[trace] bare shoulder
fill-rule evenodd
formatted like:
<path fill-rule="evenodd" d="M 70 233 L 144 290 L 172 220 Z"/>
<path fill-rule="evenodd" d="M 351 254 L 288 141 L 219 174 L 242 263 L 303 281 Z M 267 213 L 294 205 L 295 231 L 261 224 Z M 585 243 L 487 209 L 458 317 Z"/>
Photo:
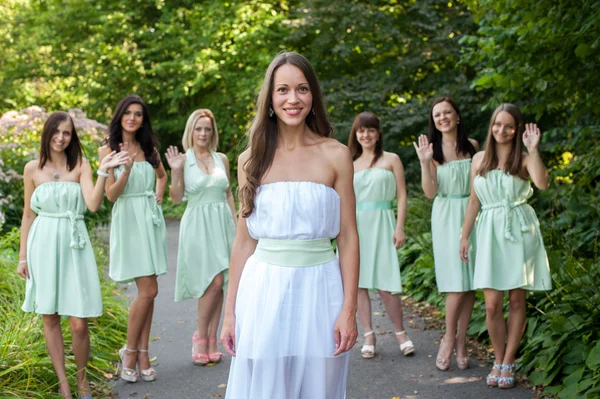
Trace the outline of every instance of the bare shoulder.
<path fill-rule="evenodd" d="M 474 139 L 470 138 L 468 139 L 475 148 L 477 151 L 480 148 L 479 145 L 478 141 Z"/>
<path fill-rule="evenodd" d="M 38 169 L 39 164 L 39 160 L 35 159 L 28 162 L 26 164 L 24 168 L 24 175 L 27 176 L 31 176 L 34 172 L 35 174 L 36 169 Z"/>
<path fill-rule="evenodd" d="M 321 148 L 327 157 L 332 157 L 329 159 L 336 160 L 351 160 L 351 156 L 350 151 L 347 146 L 334 139 L 330 138 L 326 138 L 320 145 Z"/>
<path fill-rule="evenodd" d="M 401 160 L 398 154 L 391 152 L 384 151 L 383 154 L 383 156 L 384 160 L 388 161 L 393 164 L 400 164 L 401 162 Z"/>
<path fill-rule="evenodd" d="M 478 168 L 480 165 L 484 157 L 485 153 L 485 151 L 480 151 L 473 155 L 472 160 L 472 166 Z"/>
<path fill-rule="evenodd" d="M 225 165 L 228 165 L 229 163 L 229 161 L 227 157 L 224 153 L 218 152 L 217 153 L 217 154 Z"/>
<path fill-rule="evenodd" d="M 90 162 L 84 157 L 82 158 L 81 159 L 81 165 L 84 166 L 90 166 Z"/>
<path fill-rule="evenodd" d="M 243 166 L 249 160 L 251 152 L 249 148 L 244 151 L 238 156 L 238 166 Z"/>

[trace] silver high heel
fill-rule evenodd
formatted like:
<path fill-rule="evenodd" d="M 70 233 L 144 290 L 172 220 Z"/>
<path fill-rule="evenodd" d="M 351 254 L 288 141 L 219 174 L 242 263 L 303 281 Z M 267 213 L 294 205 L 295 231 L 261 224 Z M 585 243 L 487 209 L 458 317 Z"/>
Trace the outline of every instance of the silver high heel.
<path fill-rule="evenodd" d="M 151 382 L 156 380 L 156 373 L 155 368 L 151 367 L 142 371 L 140 367 L 140 372 L 142 380 L 146 381 L 147 382 Z M 148 353 L 148 349 L 138 349 L 139 352 L 143 352 Z"/>
<path fill-rule="evenodd" d="M 137 350 L 129 349 L 125 344 L 119 351 L 120 362 L 117 368 L 117 372 L 121 368 L 120 378 L 126 381 L 134 383 L 137 382 L 139 376 L 135 369 L 126 368 L 124 365 L 125 352 L 137 352 Z"/>

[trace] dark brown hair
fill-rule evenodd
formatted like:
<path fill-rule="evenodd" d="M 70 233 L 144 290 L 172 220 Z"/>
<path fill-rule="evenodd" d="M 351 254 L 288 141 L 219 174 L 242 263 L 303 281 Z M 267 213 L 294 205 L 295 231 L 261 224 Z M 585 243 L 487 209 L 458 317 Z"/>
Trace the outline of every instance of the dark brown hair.
<path fill-rule="evenodd" d="M 522 167 L 523 153 L 523 148 L 522 137 L 524 129 L 524 120 L 522 114 L 517 106 L 509 103 L 505 103 L 496 108 L 491 118 L 485 146 L 485 153 L 479 169 L 478 174 L 485 177 L 488 171 L 497 169 L 499 164 L 498 157 L 496 150 L 496 141 L 493 136 L 492 129 L 498 114 L 503 111 L 509 113 L 513 118 L 515 122 L 515 133 L 513 137 L 511 150 L 507 163 L 503 169 L 506 173 L 526 179 L 527 176 Z"/>
<path fill-rule="evenodd" d="M 383 154 L 383 137 L 380 125 L 380 118 L 375 114 L 371 112 L 362 112 L 355 117 L 352 125 L 348 143 L 348 146 L 351 152 L 353 161 L 357 159 L 362 155 L 363 150 L 356 136 L 357 131 L 363 128 L 369 129 L 370 128 L 376 129 L 379 135 L 375 145 L 375 155 L 369 167 L 372 167 Z"/>
<path fill-rule="evenodd" d="M 83 155 L 81 144 L 77 134 L 73 120 L 67 112 L 61 111 L 56 111 L 50 115 L 44 124 L 41 137 L 40 154 L 38 167 L 42 169 L 46 163 L 51 159 L 50 152 L 50 143 L 53 136 L 57 131 L 58 127 L 62 122 L 69 121 L 72 126 L 72 132 L 70 144 L 64 149 L 67 159 L 67 170 L 72 171 L 78 163 L 81 163 Z"/>
<path fill-rule="evenodd" d="M 442 146 L 442 134 L 435 126 L 433 115 L 433 109 L 438 103 L 447 102 L 452 106 L 458 117 L 458 121 L 462 122 L 457 124 L 457 129 L 456 146 L 455 150 L 458 157 L 469 155 L 471 157 L 476 153 L 475 148 L 468 138 L 464 121 L 457 103 L 451 98 L 446 96 L 442 96 L 434 100 L 431 105 L 429 115 L 428 138 L 429 142 L 433 144 L 433 159 L 441 165 L 445 163 Z"/>
<path fill-rule="evenodd" d="M 312 108 L 305 120 L 306 125 L 315 133 L 324 137 L 329 137 L 332 132 L 332 127 L 328 119 L 319 83 L 316 74 L 308 60 L 301 55 L 294 52 L 281 52 L 273 59 L 266 72 L 256 103 L 256 115 L 249 130 L 249 140 L 248 147 L 250 151 L 249 158 L 243 166 L 247 179 L 246 183 L 238 189 L 242 217 L 248 217 L 253 212 L 256 193 L 263 177 L 270 167 L 273 161 L 277 145 L 278 132 L 277 127 L 277 116 L 269 117 L 269 107 L 272 102 L 272 96 L 274 85 L 274 75 L 277 69 L 283 65 L 290 64 L 300 69 L 307 80 L 313 97 Z"/>
<path fill-rule="evenodd" d="M 148 110 L 146 105 L 143 101 L 140 96 L 133 94 L 125 97 L 119 102 L 110 122 L 108 131 L 108 135 L 104 144 L 108 144 L 111 150 L 119 152 L 121 143 L 123 143 L 123 138 L 121 121 L 124 114 L 128 107 L 132 104 L 137 104 L 141 105 L 143 113 L 143 119 L 142 124 L 135 134 L 135 140 L 138 141 L 147 161 L 155 168 L 159 167 L 160 159 L 157 150 L 158 145 L 157 140 L 152 128 Z"/>

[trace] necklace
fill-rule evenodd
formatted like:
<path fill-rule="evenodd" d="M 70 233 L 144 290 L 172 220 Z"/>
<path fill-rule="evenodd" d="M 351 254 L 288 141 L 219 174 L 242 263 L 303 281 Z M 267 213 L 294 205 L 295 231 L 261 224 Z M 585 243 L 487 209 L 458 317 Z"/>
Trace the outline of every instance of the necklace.
<path fill-rule="evenodd" d="M 195 154 L 196 159 L 203 165 L 207 173 L 209 172 L 209 165 L 202 160 L 202 158 L 196 155 Z M 212 156 L 211 155 L 208 159 L 212 160 Z M 210 165 L 210 160 L 209 163 Z"/>
<path fill-rule="evenodd" d="M 60 178 L 60 174 L 58 172 L 54 172 L 53 175 L 52 174 L 54 180 L 59 180 Z"/>

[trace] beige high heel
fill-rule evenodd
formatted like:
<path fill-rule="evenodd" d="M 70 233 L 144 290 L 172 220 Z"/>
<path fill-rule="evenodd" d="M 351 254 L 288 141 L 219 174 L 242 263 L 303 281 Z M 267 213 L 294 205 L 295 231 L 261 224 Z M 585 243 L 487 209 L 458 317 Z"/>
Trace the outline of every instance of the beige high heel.
<path fill-rule="evenodd" d="M 125 344 L 119 351 L 120 362 L 115 373 L 116 374 L 121 367 L 120 378 L 126 381 L 133 383 L 137 382 L 139 376 L 135 369 L 126 368 L 124 365 L 125 352 L 137 352 L 137 350 L 129 349 Z"/>
<path fill-rule="evenodd" d="M 368 359 L 374 358 L 375 354 L 375 345 L 368 345 L 364 344 L 361 348 L 361 354 L 363 358 Z M 374 334 L 373 330 L 363 333 L 363 337 L 367 337 Z"/>
<path fill-rule="evenodd" d="M 146 381 L 147 382 L 151 382 L 156 380 L 156 370 L 152 367 L 142 371 L 140 367 L 140 372 L 142 380 Z M 139 352 L 148 353 L 148 349 L 138 349 Z"/>

